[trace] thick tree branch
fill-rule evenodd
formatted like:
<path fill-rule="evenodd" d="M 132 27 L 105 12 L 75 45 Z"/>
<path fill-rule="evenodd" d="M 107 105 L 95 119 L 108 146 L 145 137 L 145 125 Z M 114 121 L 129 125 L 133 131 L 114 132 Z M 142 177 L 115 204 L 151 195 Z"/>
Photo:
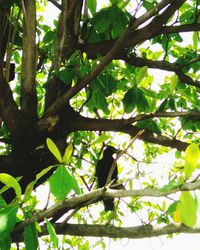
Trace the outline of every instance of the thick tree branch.
<path fill-rule="evenodd" d="M 188 145 L 189 147 L 189 143 L 184 142 L 176 139 L 175 138 L 171 138 L 161 135 L 154 134 L 149 132 L 145 131 L 140 138 L 142 140 L 146 142 L 154 143 L 155 144 L 164 146 L 176 149 L 180 151 L 185 151 L 187 147 Z M 120 132 L 122 132 L 132 135 L 130 136 L 135 136 L 139 130 L 139 129 L 131 125 L 130 125 L 121 129 Z"/>
<path fill-rule="evenodd" d="M 88 57 L 89 58 L 94 59 L 92 58 L 97 58 L 97 55 L 101 55 L 103 56 L 111 49 L 115 42 L 115 40 L 107 40 L 109 41 L 105 41 L 96 43 L 89 43 L 85 42 L 84 44 L 79 44 L 79 48 L 82 52 L 86 52 Z M 158 31 L 155 35 L 155 36 L 163 34 L 169 34 L 194 31 L 199 31 L 200 29 L 200 24 L 185 24 L 187 25 L 171 26 L 166 26 L 159 30 Z M 121 59 L 126 55 L 125 51 L 121 51 L 116 55 L 115 59 Z M 127 48 L 129 47 L 128 44 L 129 41 L 126 41 L 125 46 Z M 135 34 L 132 34 L 133 38 L 135 37 Z"/>
<path fill-rule="evenodd" d="M 63 125 L 66 126 L 66 130 L 73 131 L 83 130 L 86 131 L 106 131 L 123 132 L 127 134 L 129 134 L 134 137 L 138 133 L 139 129 L 131 124 L 134 118 L 130 118 L 130 120 L 126 120 L 116 119 L 113 120 L 103 119 L 88 118 L 79 116 L 79 117 L 75 118 L 72 120 L 70 120 L 67 124 Z M 189 144 L 178 140 L 161 135 L 157 135 L 147 131 L 146 131 L 141 135 L 140 139 L 145 141 L 148 142 L 173 148 L 175 148 L 181 151 L 184 151 Z"/>
<path fill-rule="evenodd" d="M 36 5 L 35 0 L 28 0 L 24 2 L 24 10 L 23 33 L 23 44 L 22 65 L 22 69 L 21 92 L 21 109 L 25 117 L 35 120 L 37 117 L 37 103 L 36 84 L 35 80 L 36 72 L 36 43 L 35 39 L 36 29 Z"/>
<path fill-rule="evenodd" d="M 21 114 L 13 98 L 11 89 L 10 88 L 3 75 L 3 68 L 0 68 L 0 113 L 9 130 L 11 134 L 11 137 L 16 137 L 18 132 L 19 131 L 21 126 L 22 118 Z"/>
<path fill-rule="evenodd" d="M 72 132 L 77 131 L 106 131 L 123 132 L 130 135 L 134 137 L 138 133 L 139 129 L 131 124 L 138 121 L 151 118 L 158 117 L 199 117 L 199 112 L 158 112 L 138 115 L 134 117 L 127 119 L 116 119 L 112 120 L 108 119 L 99 119 L 83 117 L 77 113 L 71 108 L 69 112 L 63 113 L 61 119 L 60 115 L 45 117 L 39 120 L 37 124 L 37 130 L 39 134 L 46 134 L 46 136 L 56 129 L 56 132 L 58 128 L 62 128 L 64 137 L 67 130 Z M 171 138 L 161 135 L 157 135 L 147 131 L 146 131 L 141 135 L 140 139 L 148 142 L 169 147 L 177 149 L 183 152 L 189 144 L 175 139 L 176 138 Z M 68 116 L 71 119 L 67 119 Z"/>
<path fill-rule="evenodd" d="M 184 67 L 175 63 L 171 63 L 166 61 L 159 61 L 151 60 L 143 58 L 141 58 L 131 55 L 133 56 L 128 56 L 124 54 L 121 58 L 123 60 L 129 64 L 139 67 L 147 66 L 150 68 L 160 69 L 162 70 L 171 71 L 175 73 L 176 73 L 180 80 L 180 81 L 193 86 L 200 88 L 200 83 L 199 81 L 195 81 L 190 77 L 188 75 L 184 74 L 181 68 Z"/>
<path fill-rule="evenodd" d="M 191 228 L 187 227 L 184 225 L 180 225 L 172 224 L 162 227 L 154 227 L 148 224 L 146 225 L 131 227 L 116 227 L 112 226 L 92 225 L 69 224 L 56 224 L 55 227 L 57 233 L 67 234 L 70 235 L 85 236 L 100 237 L 119 238 L 140 239 L 160 236 L 175 233 L 189 233 L 193 234 L 196 233 L 200 233 L 200 228 Z M 44 235 L 48 234 L 45 228 L 44 231 Z"/>
<path fill-rule="evenodd" d="M 161 32 L 156 35 L 167 34 L 180 33 L 184 32 L 199 31 L 200 29 L 200 24 L 198 23 L 193 23 L 191 24 L 180 25 L 174 26 L 167 26 L 163 27 L 163 29 L 158 32 Z"/>
<path fill-rule="evenodd" d="M 154 189 L 148 188 L 150 189 L 136 190 L 119 190 L 107 189 L 103 188 L 95 190 L 85 194 L 79 195 L 75 197 L 69 198 L 67 200 L 55 204 L 46 210 L 41 211 L 25 221 L 18 224 L 15 229 L 13 233 L 17 237 L 18 233 L 23 229 L 25 225 L 32 223 L 36 221 L 41 222 L 46 218 L 50 218 L 61 211 L 65 210 L 66 212 L 72 209 L 85 206 L 85 204 L 91 204 L 103 198 L 108 197 L 116 198 L 123 197 L 165 197 L 171 194 L 182 191 L 196 190 L 200 188 L 200 180 L 195 182 L 185 183 L 169 191 L 161 191 L 158 189 Z M 91 236 L 87 231 L 87 236 Z M 103 236 L 95 234 L 94 236 Z M 115 236 L 109 235 L 110 238 Z M 61 224 L 63 227 L 67 226 Z M 158 235 L 154 234 L 152 237 Z M 144 237 L 148 237 L 146 234 Z M 123 237 L 128 237 L 127 235 Z M 151 234 L 149 235 L 151 238 Z M 139 236 L 142 237 L 142 235 Z M 77 235 L 79 234 L 74 234 Z"/>
<path fill-rule="evenodd" d="M 187 117 L 200 118 L 200 112 L 198 111 L 188 111 L 186 112 L 157 112 L 142 114 L 137 115 L 134 117 L 124 120 L 123 119 L 124 124 L 128 124 L 127 125 L 138 121 L 145 120 L 151 118 L 155 118 L 164 117 L 168 118 L 173 117 Z"/>
<path fill-rule="evenodd" d="M 180 80 L 182 82 L 186 83 L 186 84 L 194 86 L 200 88 L 200 81 L 195 80 L 197 81 L 195 81 L 190 77 L 188 75 L 184 74 L 182 70 L 178 70 L 174 73 L 176 73 Z"/>
<path fill-rule="evenodd" d="M 53 225 L 57 234 L 68 235 L 82 236 L 97 237 L 121 238 L 136 239 L 140 239 L 154 237 L 176 233 L 186 233 L 193 234 L 200 233 L 200 228 L 198 227 L 194 228 L 188 227 L 182 224 L 181 225 L 173 224 L 161 227 L 154 227 L 150 224 L 132 227 L 118 227 L 107 225 L 108 226 L 102 225 L 80 224 L 57 223 Z M 14 233 L 12 236 L 13 242 L 19 242 L 23 241 L 22 234 Z M 38 235 L 43 236 L 48 235 L 47 231 L 46 226 L 42 226 L 42 232 Z"/>
<path fill-rule="evenodd" d="M 64 65 L 65 60 L 69 59 L 69 58 L 77 48 L 80 25 L 80 21 L 82 8 L 83 0 L 69 0 L 67 1 L 62 1 L 61 12 L 59 19 L 58 28 L 58 35 L 57 37 L 55 53 L 51 68 L 51 72 L 60 68 L 62 63 Z M 61 81 L 55 76 L 51 77 L 48 83 L 46 92 L 45 105 L 46 109 L 53 103 L 58 96 L 61 89 Z"/>

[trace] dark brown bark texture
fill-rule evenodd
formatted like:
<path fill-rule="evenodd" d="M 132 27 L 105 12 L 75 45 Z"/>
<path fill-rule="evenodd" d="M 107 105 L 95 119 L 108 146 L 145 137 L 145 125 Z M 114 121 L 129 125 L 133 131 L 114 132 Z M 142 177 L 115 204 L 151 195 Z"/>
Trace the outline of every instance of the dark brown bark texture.
<path fill-rule="evenodd" d="M 146 65 L 150 68 L 156 68 L 175 72 L 181 81 L 196 87 L 200 87 L 200 83 L 185 75 L 179 65 L 169 63 L 162 61 L 156 62 L 139 58 L 135 55 L 131 57 L 128 53 L 129 49 L 144 41 L 160 34 L 168 34 L 176 32 L 200 30 L 200 24 L 196 23 L 190 25 L 174 26 L 165 26 L 166 21 L 178 10 L 185 0 L 173 0 L 169 1 L 163 0 L 151 13 L 147 13 L 143 16 L 130 22 L 126 32 L 117 40 L 111 40 L 98 43 L 87 43 L 87 41 L 79 41 L 80 36 L 81 18 L 83 1 L 79 0 L 74 0 L 62 1 L 61 10 L 58 25 L 58 31 L 55 54 L 52 64 L 51 71 L 61 67 L 62 63 L 66 60 L 77 50 L 87 53 L 88 58 L 94 59 L 101 55 L 102 57 L 100 64 L 83 79 L 73 86 L 69 86 L 63 93 L 59 91 L 62 82 L 54 76 L 48 80 L 45 99 L 46 100 L 44 113 L 41 118 L 37 118 L 36 109 L 37 99 L 35 77 L 37 68 L 35 64 L 36 58 L 36 45 L 34 32 L 36 23 L 35 20 L 35 8 L 34 1 L 25 1 L 25 9 L 23 25 L 23 55 L 20 108 L 13 99 L 13 94 L 8 83 L 4 77 L 3 68 L 3 64 L 5 53 L 9 38 L 6 31 L 8 23 L 7 17 L 10 10 L 0 6 L 0 33 L 3 34 L 0 40 L 0 112 L 1 118 L 8 128 L 10 137 L 7 142 L 12 146 L 12 151 L 7 155 L 0 156 L 0 172 L 8 173 L 16 177 L 23 176 L 20 182 L 23 192 L 29 182 L 35 179 L 36 174 L 48 166 L 55 163 L 55 159 L 48 150 L 45 145 L 46 138 L 50 137 L 60 146 L 61 152 L 66 146 L 66 138 L 71 132 L 78 131 L 109 131 L 122 132 L 134 136 L 138 133 L 139 129 L 133 125 L 133 120 L 118 119 L 114 120 L 108 119 L 97 119 L 84 117 L 73 109 L 70 105 L 70 99 L 89 84 L 114 59 L 120 59 L 130 64 L 138 67 L 142 67 Z M 188 144 L 175 138 L 169 138 L 163 135 L 157 136 L 145 130 L 140 139 L 144 141 L 177 149 L 181 151 L 185 150 Z M 14 197 L 12 190 L 8 190 L 3 196 L 7 201 L 11 201 Z M 44 181 L 51 173 L 49 172 L 37 185 Z M 150 20 L 147 24 L 142 25 L 146 20 Z M 197 113 L 192 115 L 199 117 Z M 184 116 L 190 116 L 193 114 L 187 114 Z"/>

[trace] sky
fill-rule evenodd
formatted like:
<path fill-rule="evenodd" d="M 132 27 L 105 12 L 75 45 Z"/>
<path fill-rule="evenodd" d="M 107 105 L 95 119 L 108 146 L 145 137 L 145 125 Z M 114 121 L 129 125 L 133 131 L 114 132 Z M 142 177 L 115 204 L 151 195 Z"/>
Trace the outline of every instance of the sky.
<path fill-rule="evenodd" d="M 187 250 L 191 248 L 193 249 L 191 250 L 200 250 L 200 236 L 199 234 L 193 235 L 195 234 L 183 234 L 175 235 L 174 233 L 173 238 L 169 238 L 166 236 L 150 238 L 140 239 L 121 239 L 117 241 L 114 241 L 107 238 L 106 241 L 106 250 L 112 249 L 121 250 L 125 249 L 128 250 L 162 250 L 169 250 L 176 249 Z M 44 14 L 45 19 L 49 25 L 53 25 L 53 20 L 55 17 L 60 12 L 50 3 L 49 2 L 47 9 Z M 155 70 L 151 70 L 152 74 L 157 77 L 155 78 L 161 80 L 164 76 L 163 72 L 157 71 L 155 75 Z M 190 41 L 192 37 L 187 37 L 187 35 L 184 35 L 185 41 Z M 107 1 L 101 0 L 103 1 L 97 1 L 98 5 L 99 6 Z M 95 242 L 96 238 L 91 237 L 89 238 L 91 242 Z M 129 222 L 131 221 L 128 217 Z M 96 246 L 95 250 L 96 249 L 98 249 Z M 127 226 L 131 226 L 131 224 Z M 101 248 L 99 248 L 99 250 L 101 250 Z"/>

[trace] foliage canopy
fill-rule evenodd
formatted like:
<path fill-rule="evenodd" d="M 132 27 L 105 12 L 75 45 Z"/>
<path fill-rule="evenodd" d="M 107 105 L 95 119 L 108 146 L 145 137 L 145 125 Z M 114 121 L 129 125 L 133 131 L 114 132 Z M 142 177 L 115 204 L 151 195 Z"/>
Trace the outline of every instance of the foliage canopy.
<path fill-rule="evenodd" d="M 37 249 L 40 243 L 48 249 L 68 248 L 87 249 L 100 245 L 105 250 L 105 242 L 99 239 L 93 246 L 84 236 L 119 238 L 143 238 L 179 232 L 199 233 L 197 224 L 200 182 L 199 178 L 200 158 L 199 140 L 200 130 L 200 81 L 198 81 L 200 69 L 199 40 L 200 20 L 200 0 L 147 0 L 133 1 L 109 0 L 100 6 L 98 0 L 24 0 L 0 0 L 0 143 L 0 180 L 1 184 L 0 215 L 0 249 L 10 249 L 12 243 L 25 242 L 18 249 Z M 95 167 L 107 145 L 111 145 L 121 150 L 116 156 L 119 173 L 119 181 L 123 189 L 113 189 L 108 186 L 98 189 L 96 184 Z M 44 13 L 49 5 L 59 13 L 51 26 L 46 23 Z M 103 212 L 102 199 L 107 197 L 115 198 L 115 212 Z M 39 190 L 48 190 L 39 196 L 34 190 L 39 186 Z M 159 223 L 160 231 L 156 229 Z M 41 206 L 43 199 L 46 203 Z"/>

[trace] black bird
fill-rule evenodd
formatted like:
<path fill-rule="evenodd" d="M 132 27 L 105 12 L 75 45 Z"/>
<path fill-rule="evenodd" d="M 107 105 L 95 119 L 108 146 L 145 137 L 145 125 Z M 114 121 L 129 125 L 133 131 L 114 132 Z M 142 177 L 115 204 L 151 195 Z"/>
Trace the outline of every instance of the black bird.
<path fill-rule="evenodd" d="M 102 159 L 98 161 L 96 168 L 96 175 L 98 183 L 98 187 L 100 188 L 105 186 L 107 179 L 108 176 L 113 163 L 114 162 L 113 155 L 115 153 L 118 151 L 117 149 L 111 146 L 109 146 L 104 150 Z M 110 199 L 104 199 L 103 202 L 104 203 L 105 211 L 113 211 L 114 209 L 114 199 L 112 198 Z M 112 175 L 111 180 L 114 180 L 114 184 L 118 179 L 118 171 L 117 166 L 116 166 Z"/>

